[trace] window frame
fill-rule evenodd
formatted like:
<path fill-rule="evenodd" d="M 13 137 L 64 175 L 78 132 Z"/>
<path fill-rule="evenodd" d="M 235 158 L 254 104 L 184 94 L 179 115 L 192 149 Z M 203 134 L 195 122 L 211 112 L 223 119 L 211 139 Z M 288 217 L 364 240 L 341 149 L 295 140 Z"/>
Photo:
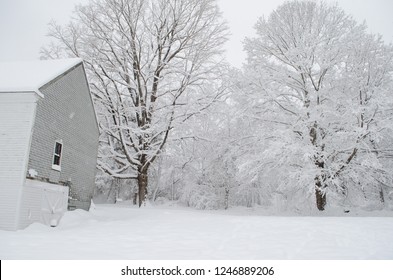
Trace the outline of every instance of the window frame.
<path fill-rule="evenodd" d="M 56 140 L 54 146 L 52 158 L 52 169 L 57 171 L 61 171 L 61 164 L 63 152 L 64 147 L 63 142 L 62 140 Z M 60 153 L 57 153 L 57 148 L 59 144 L 60 146 Z M 58 164 L 55 164 L 55 160 L 57 156 L 58 158 Z"/>

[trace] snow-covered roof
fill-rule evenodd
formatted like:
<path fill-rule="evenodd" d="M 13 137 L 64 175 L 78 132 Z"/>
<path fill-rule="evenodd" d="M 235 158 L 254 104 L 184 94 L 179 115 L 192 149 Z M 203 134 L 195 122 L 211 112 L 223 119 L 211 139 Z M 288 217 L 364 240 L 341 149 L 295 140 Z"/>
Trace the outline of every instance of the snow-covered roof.
<path fill-rule="evenodd" d="M 82 62 L 82 59 L 78 58 L 71 58 L 69 59 L 47 60 L 28 61 L 8 62 L 0 62 L 0 92 L 25 92 L 32 91 L 36 92 L 40 95 L 42 95 L 38 89 L 76 65 Z"/>

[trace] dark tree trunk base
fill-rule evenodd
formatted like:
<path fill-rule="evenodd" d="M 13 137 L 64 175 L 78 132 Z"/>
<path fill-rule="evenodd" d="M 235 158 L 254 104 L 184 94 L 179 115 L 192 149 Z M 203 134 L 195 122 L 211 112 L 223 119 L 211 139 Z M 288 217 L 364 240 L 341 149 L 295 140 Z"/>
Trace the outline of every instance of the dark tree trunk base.
<path fill-rule="evenodd" d="M 135 193 L 133 199 L 133 205 L 137 205 L 138 197 L 138 193 Z"/>
<path fill-rule="evenodd" d="M 138 174 L 138 189 L 139 203 L 139 207 L 143 206 L 142 205 L 145 201 L 147 193 L 148 178 L 147 173 L 146 171 L 140 171 Z"/>
<path fill-rule="evenodd" d="M 317 207 L 319 211 L 323 211 L 325 210 L 326 202 L 326 194 L 325 194 L 317 187 L 315 191 L 316 197 L 316 201 Z"/>

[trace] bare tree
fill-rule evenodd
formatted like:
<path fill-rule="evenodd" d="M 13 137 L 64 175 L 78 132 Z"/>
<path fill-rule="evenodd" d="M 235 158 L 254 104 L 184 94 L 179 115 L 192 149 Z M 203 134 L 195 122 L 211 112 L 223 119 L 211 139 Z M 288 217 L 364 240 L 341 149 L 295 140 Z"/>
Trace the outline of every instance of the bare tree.
<path fill-rule="evenodd" d="M 148 172 L 149 168 L 162 151 L 167 142 L 171 132 L 177 124 L 183 122 L 206 108 L 223 94 L 224 88 L 218 84 L 212 85 L 211 81 L 220 74 L 222 64 L 220 63 L 221 47 L 226 40 L 227 30 L 214 0 L 93 0 L 87 6 L 76 6 L 74 18 L 67 26 L 62 27 L 54 23 L 50 24 L 49 36 L 55 39 L 54 43 L 42 49 L 43 57 L 50 58 L 68 56 L 76 56 L 84 59 L 90 82 L 90 86 L 97 108 L 101 132 L 98 168 L 112 177 L 126 179 L 137 179 L 139 190 L 139 207 L 144 202 L 148 186 Z"/>

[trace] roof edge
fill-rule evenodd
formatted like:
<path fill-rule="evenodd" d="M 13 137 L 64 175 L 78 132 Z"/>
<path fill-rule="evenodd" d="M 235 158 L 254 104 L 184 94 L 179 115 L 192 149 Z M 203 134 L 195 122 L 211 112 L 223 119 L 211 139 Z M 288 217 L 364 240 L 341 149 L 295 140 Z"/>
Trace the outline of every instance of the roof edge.
<path fill-rule="evenodd" d="M 8 62 L 0 63 L 0 73 L 3 73 L 5 80 L 0 83 L 0 92 L 23 92 L 27 91 L 29 92 L 34 91 L 41 95 L 40 89 L 50 82 L 56 79 L 83 62 L 82 58 L 66 58 L 64 59 L 32 60 Z M 8 69 L 12 69 L 9 72 Z"/>
<path fill-rule="evenodd" d="M 39 86 L 38 90 L 40 90 L 45 87 L 50 85 L 50 84 L 54 83 L 58 80 L 72 71 L 76 68 L 83 64 L 83 60 L 81 59 L 77 59 L 80 60 L 75 63 L 76 64 L 71 65 L 65 69 L 63 70 L 65 71 L 60 72 L 52 78 L 40 86 Z"/>
<path fill-rule="evenodd" d="M 53 74 L 52 78 L 51 78 L 44 82 L 39 85 L 38 86 L 38 91 L 42 88 L 51 83 L 54 82 L 74 69 L 82 63 L 83 63 L 83 60 L 80 58 L 69 58 L 65 59 L 60 59 L 63 60 L 69 60 L 69 61 L 73 60 L 75 61 L 60 71 L 57 72 Z M 55 61 L 53 60 L 41 60 L 44 61 Z"/>
<path fill-rule="evenodd" d="M 0 94 L 5 93 L 29 93 L 33 92 L 37 94 L 39 97 L 44 98 L 44 96 L 40 91 L 39 89 L 28 89 L 22 90 L 24 89 L 19 90 L 15 90 L 11 89 L 12 90 L 8 90 L 4 89 L 6 90 L 1 89 L 0 92 Z"/>

